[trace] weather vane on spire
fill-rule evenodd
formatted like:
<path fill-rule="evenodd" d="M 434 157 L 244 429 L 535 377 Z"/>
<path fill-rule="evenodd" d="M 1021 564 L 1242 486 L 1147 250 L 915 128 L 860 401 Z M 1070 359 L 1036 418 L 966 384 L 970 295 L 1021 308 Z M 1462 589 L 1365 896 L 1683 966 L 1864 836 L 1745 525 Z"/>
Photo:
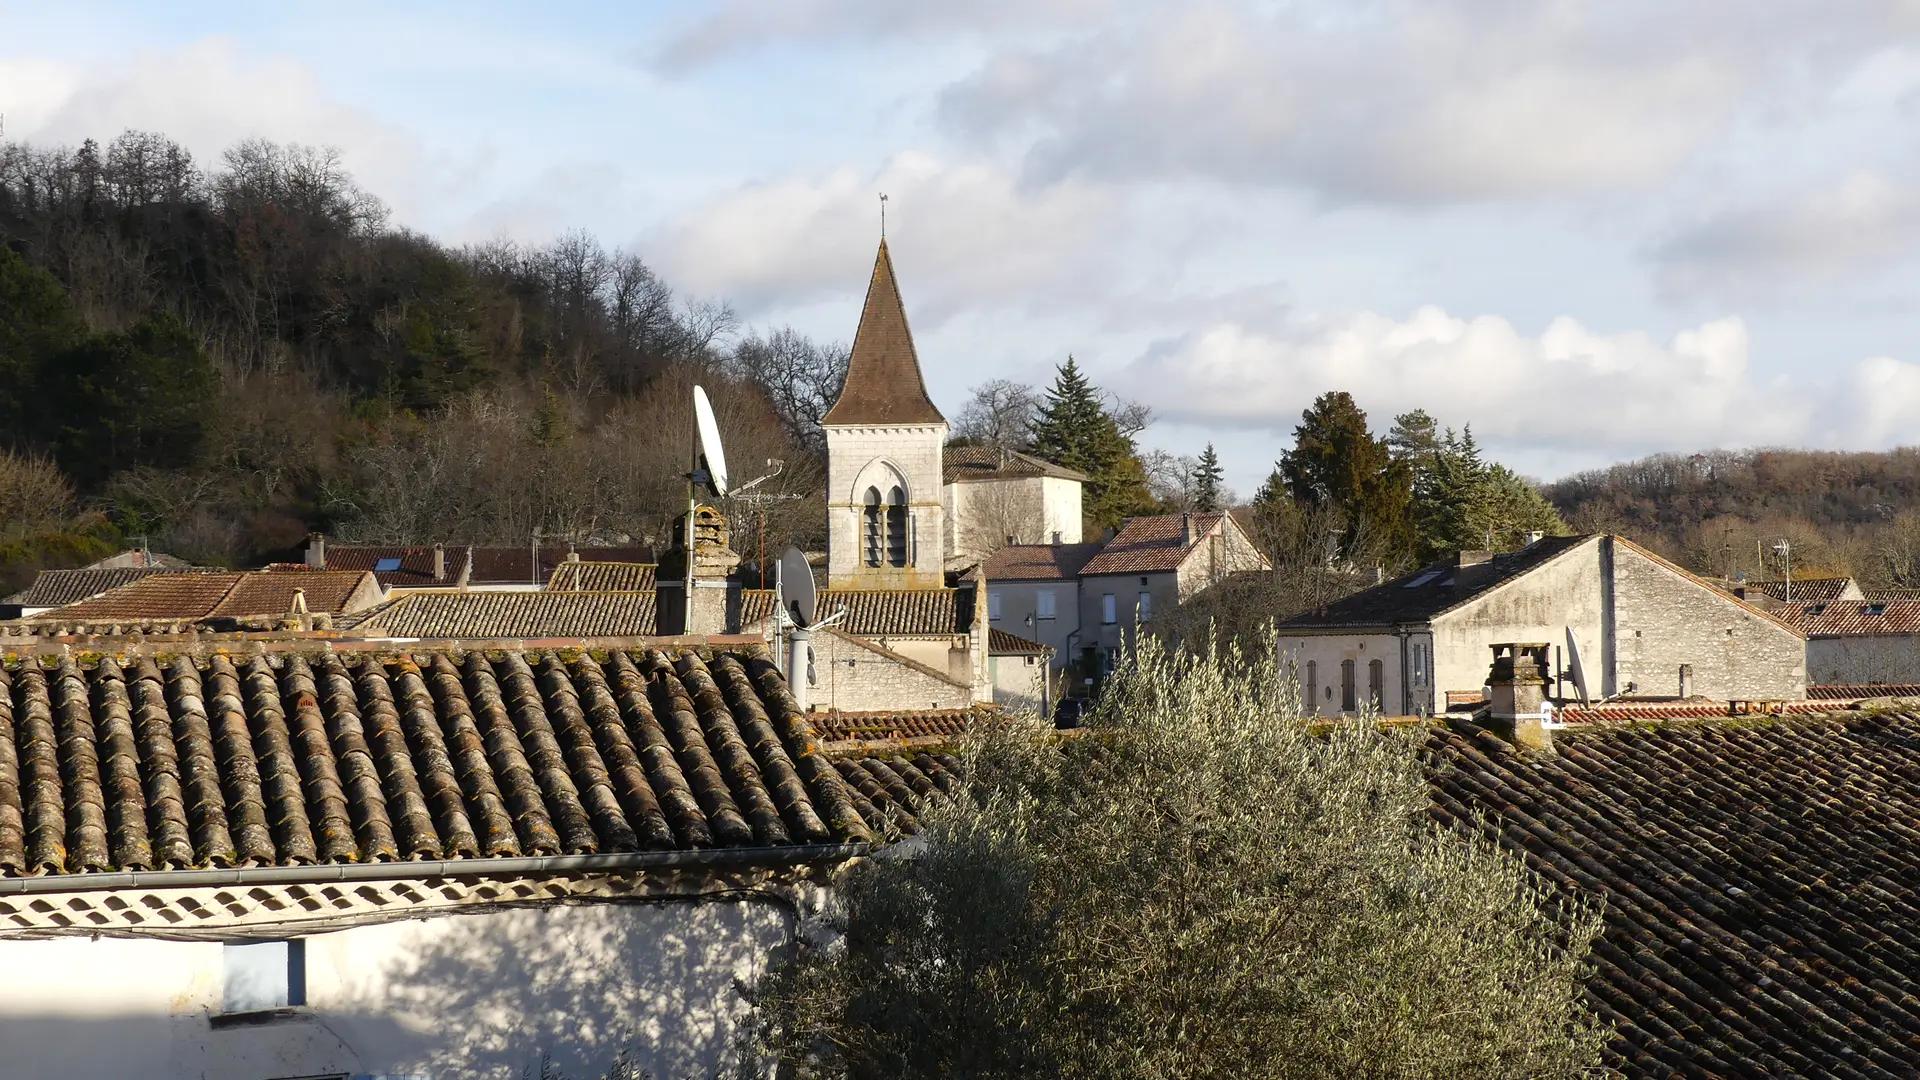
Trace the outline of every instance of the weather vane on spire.
<path fill-rule="evenodd" d="M 880 204 L 880 230 L 881 238 L 884 242 L 886 235 L 886 225 L 885 216 L 888 197 L 885 193 L 879 193 L 878 197 Z"/>

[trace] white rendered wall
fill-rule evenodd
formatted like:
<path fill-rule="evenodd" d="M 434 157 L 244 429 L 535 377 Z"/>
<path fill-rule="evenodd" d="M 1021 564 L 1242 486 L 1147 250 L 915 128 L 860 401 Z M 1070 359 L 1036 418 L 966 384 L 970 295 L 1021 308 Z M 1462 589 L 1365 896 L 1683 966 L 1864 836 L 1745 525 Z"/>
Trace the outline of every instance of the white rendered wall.
<path fill-rule="evenodd" d="M 741 1006 L 733 980 L 754 980 L 790 934 L 790 913 L 772 902 L 711 901 L 667 905 L 596 904 L 439 917 L 350 929 L 307 938 L 308 1007 L 293 1018 L 214 1030 L 209 1021 L 221 1003 L 223 945 L 104 937 L 0 941 L 0 1075 L 11 1077 L 132 1077 L 186 1080 L 251 1080 L 334 1072 L 517 1079 L 548 1051 L 570 1077 L 596 1078 L 624 1045 L 660 1079 L 709 1075 L 723 1060 Z"/>

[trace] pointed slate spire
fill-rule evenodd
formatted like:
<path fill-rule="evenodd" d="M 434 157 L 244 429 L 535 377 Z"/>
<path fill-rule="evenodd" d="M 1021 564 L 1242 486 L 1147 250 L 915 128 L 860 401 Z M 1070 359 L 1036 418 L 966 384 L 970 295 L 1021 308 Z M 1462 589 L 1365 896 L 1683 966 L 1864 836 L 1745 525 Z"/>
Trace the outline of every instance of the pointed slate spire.
<path fill-rule="evenodd" d="M 839 397 L 823 419 L 825 425 L 897 425 L 946 423 L 926 392 L 906 315 L 901 302 L 885 239 L 881 242 L 852 351 L 846 380 Z"/>

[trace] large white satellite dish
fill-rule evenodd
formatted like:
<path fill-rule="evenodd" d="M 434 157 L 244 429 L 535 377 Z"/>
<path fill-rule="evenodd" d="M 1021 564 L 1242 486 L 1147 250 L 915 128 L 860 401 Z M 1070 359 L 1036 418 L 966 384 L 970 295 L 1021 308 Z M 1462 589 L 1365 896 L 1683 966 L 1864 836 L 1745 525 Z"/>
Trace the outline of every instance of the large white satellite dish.
<path fill-rule="evenodd" d="M 1580 651 L 1574 632 L 1570 626 L 1565 629 L 1569 672 L 1579 694 L 1582 704 L 1589 704 L 1591 699 Z"/>
<path fill-rule="evenodd" d="M 706 477 L 716 495 L 725 495 L 727 491 L 727 469 L 722 445 L 714 413 L 707 395 L 702 387 L 696 384 L 693 389 L 693 394 L 700 451 L 705 463 Z"/>

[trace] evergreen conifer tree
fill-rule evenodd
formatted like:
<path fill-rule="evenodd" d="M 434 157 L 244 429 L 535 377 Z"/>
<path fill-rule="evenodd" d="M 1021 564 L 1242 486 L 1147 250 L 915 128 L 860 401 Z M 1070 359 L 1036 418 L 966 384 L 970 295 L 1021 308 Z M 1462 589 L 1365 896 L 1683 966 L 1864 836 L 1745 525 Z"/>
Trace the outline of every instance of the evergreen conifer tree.
<path fill-rule="evenodd" d="M 1097 392 L 1071 357 L 1060 367 L 1033 426 L 1034 452 L 1043 459 L 1088 475 L 1082 511 L 1089 522 L 1097 528 L 1118 527 L 1127 517 L 1150 512 L 1153 504 L 1147 489 L 1145 472 L 1134 445 L 1103 406 Z"/>
<path fill-rule="evenodd" d="M 1219 462 L 1218 456 L 1212 443 L 1208 443 L 1192 474 L 1193 509 L 1203 512 L 1215 512 L 1221 509 L 1221 494 L 1224 471 Z"/>
<path fill-rule="evenodd" d="M 1366 415 L 1348 393 L 1335 391 L 1321 395 L 1305 413 L 1295 431 L 1295 445 L 1279 462 L 1276 470 L 1294 501 L 1313 507 L 1335 507 L 1346 521 L 1340 550 L 1350 557 L 1361 555 L 1359 544 L 1365 539 L 1365 555 L 1386 562 L 1403 558 L 1412 538 L 1406 521 L 1411 499 L 1411 471 L 1405 463 L 1395 460 L 1386 441 L 1374 438 L 1368 430 Z"/>

